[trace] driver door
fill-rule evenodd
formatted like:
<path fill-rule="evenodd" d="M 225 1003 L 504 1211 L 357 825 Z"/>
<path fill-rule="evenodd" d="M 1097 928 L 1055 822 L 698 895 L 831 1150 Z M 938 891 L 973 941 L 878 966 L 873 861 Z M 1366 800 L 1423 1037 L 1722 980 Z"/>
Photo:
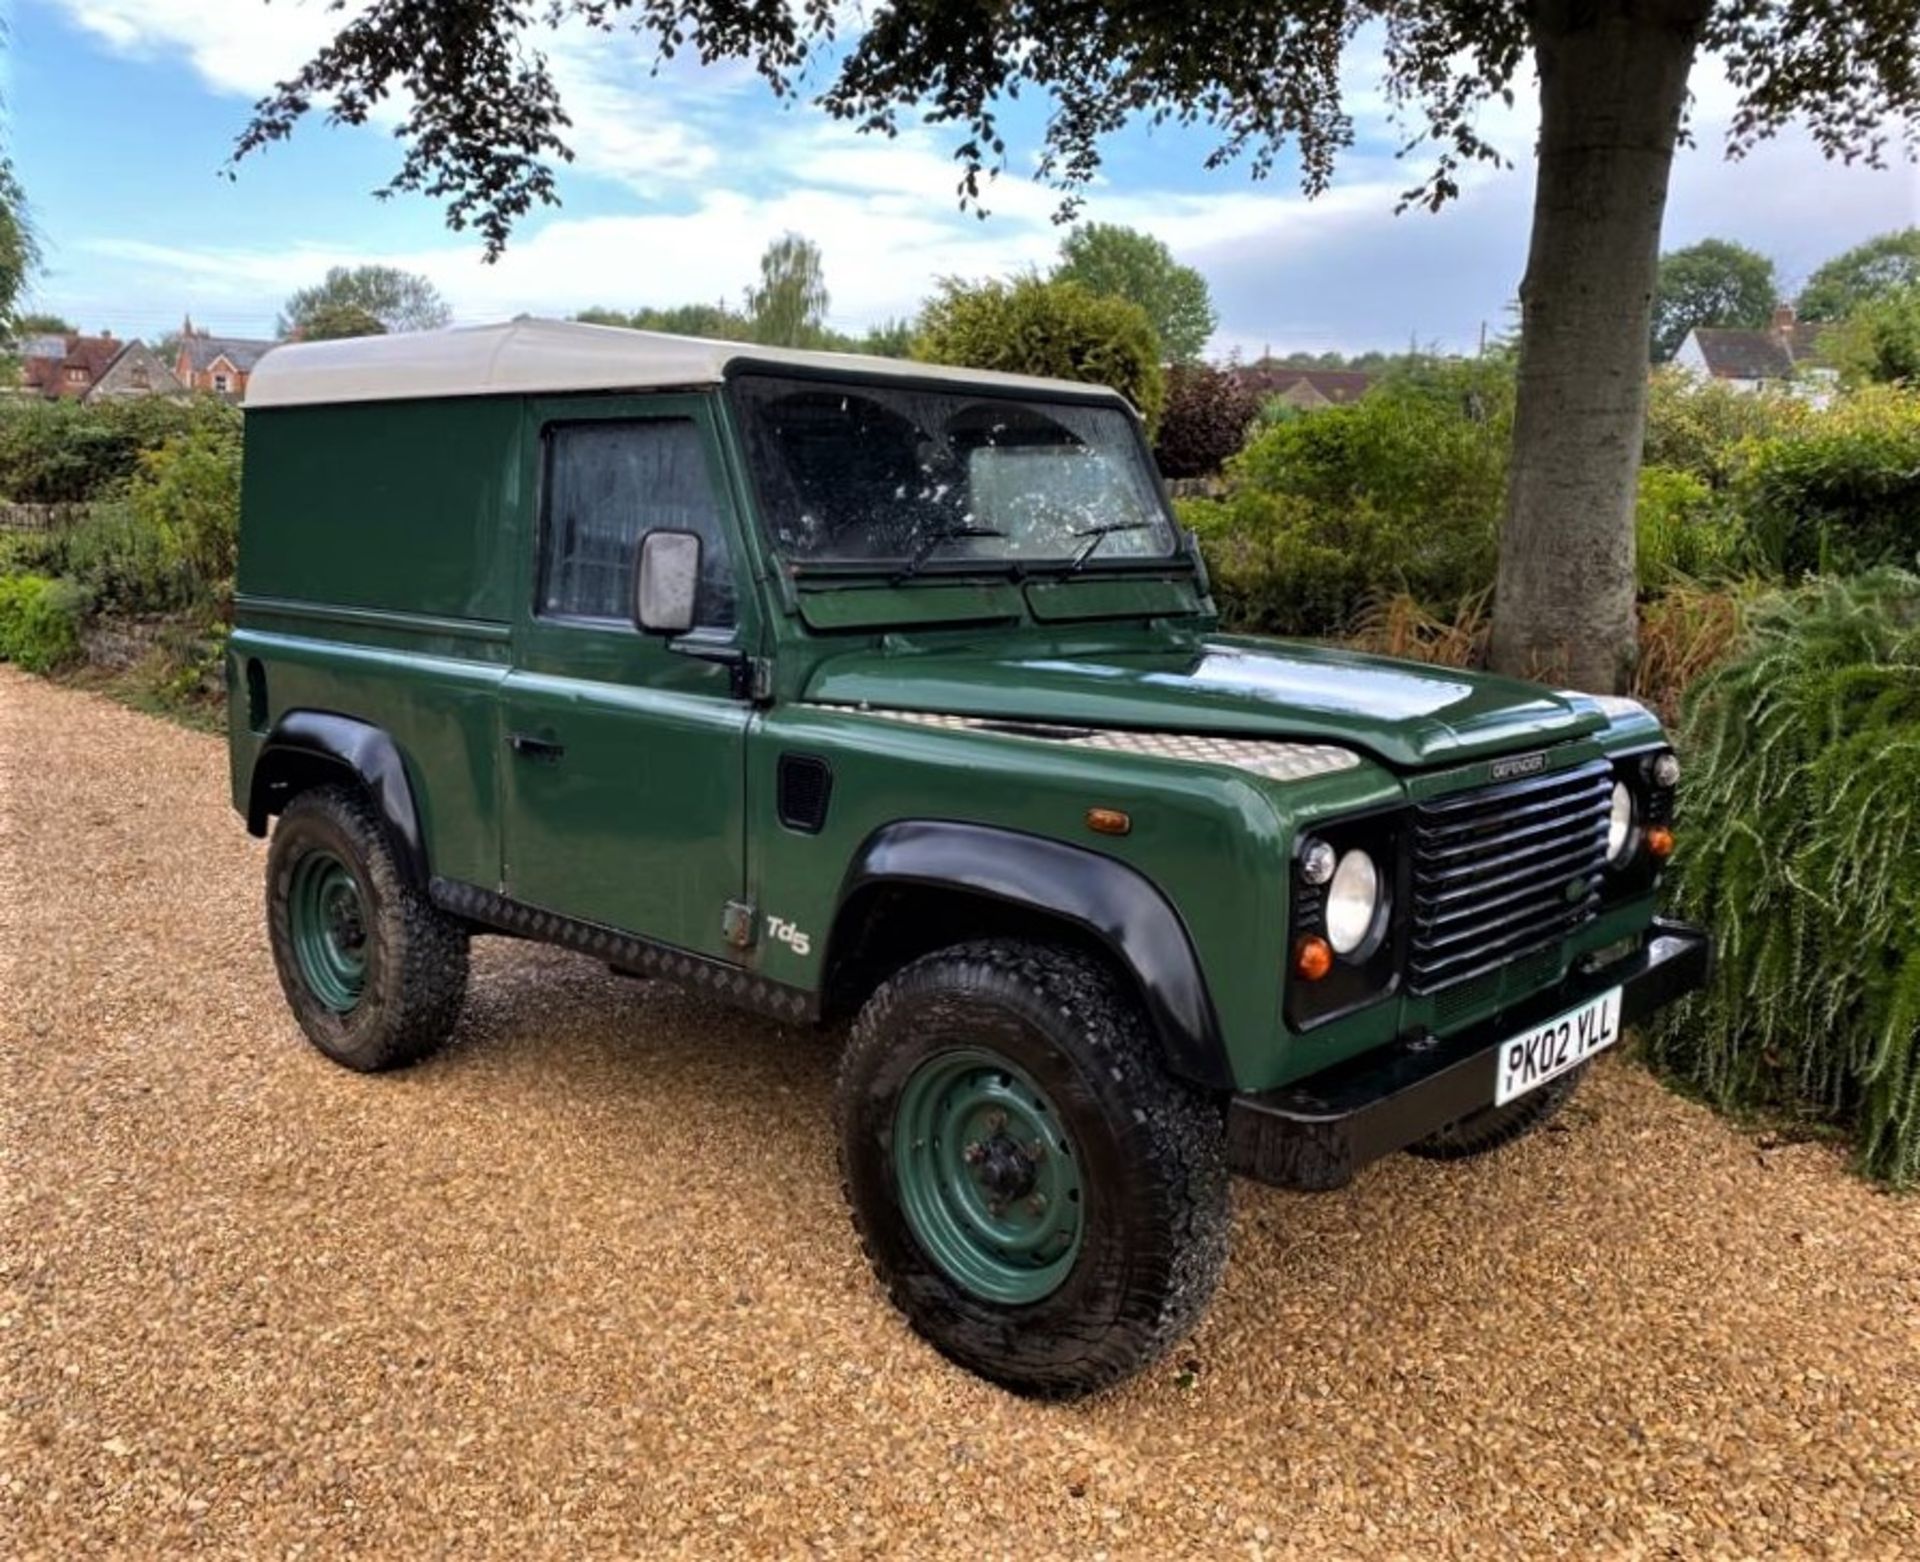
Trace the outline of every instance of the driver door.
<path fill-rule="evenodd" d="M 750 595 L 738 587 L 737 519 L 724 481 L 710 402 L 690 396 L 539 401 L 539 525 L 515 640 L 515 664 L 503 687 L 506 797 L 502 879 L 516 901 L 704 954 L 738 958 L 722 932 L 725 907 L 744 892 L 744 741 L 752 706 L 734 693 L 732 668 L 702 656 L 748 645 Z M 672 640 L 639 632 L 632 620 L 635 566 L 642 537 L 655 528 L 698 533 L 704 548 L 695 629 Z"/>

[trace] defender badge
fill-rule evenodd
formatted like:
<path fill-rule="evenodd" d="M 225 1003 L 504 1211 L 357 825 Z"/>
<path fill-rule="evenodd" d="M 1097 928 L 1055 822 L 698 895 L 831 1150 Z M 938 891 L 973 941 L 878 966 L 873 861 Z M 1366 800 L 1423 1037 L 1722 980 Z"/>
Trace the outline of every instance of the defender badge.
<path fill-rule="evenodd" d="M 1489 767 L 1490 781 L 1499 782 L 1536 774 L 1546 768 L 1548 755 L 1544 752 L 1534 753 L 1495 760 Z"/>

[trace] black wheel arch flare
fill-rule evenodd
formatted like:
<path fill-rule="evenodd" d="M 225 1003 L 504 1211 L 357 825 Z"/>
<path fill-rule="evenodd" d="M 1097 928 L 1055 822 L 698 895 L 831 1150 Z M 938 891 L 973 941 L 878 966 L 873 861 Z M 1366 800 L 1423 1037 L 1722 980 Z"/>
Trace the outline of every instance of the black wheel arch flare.
<path fill-rule="evenodd" d="M 370 723 L 336 713 L 295 709 L 281 717 L 263 743 L 252 770 L 247 813 L 247 829 L 258 837 L 266 834 L 267 820 L 304 787 L 349 775 L 361 783 L 388 831 L 401 870 L 415 886 L 424 888 L 428 881 L 427 858 L 412 787 L 399 749 L 388 732 Z"/>
<path fill-rule="evenodd" d="M 1137 987 L 1170 1071 L 1204 1088 L 1231 1090 L 1234 1080 L 1212 1000 L 1190 936 L 1178 913 L 1152 881 L 1126 863 L 1084 848 L 1006 828 L 940 820 L 902 820 L 874 830 L 854 855 L 843 883 L 827 953 L 828 980 L 858 934 L 858 905 L 868 890 L 893 886 L 955 891 L 1070 924 L 1106 949 Z"/>

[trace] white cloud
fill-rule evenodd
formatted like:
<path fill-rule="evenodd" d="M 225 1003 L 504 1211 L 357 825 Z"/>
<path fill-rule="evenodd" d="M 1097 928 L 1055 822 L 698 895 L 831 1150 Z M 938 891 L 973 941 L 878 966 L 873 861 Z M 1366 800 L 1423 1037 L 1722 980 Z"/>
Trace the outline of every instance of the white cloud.
<path fill-rule="evenodd" d="M 579 155 L 562 188 L 577 198 L 581 173 L 627 190 L 639 210 L 611 215 L 549 214 L 526 224 L 498 265 L 483 266 L 470 236 L 403 253 L 301 237 L 184 251 L 117 237 L 71 238 L 66 246 L 140 275 L 142 290 L 190 300 L 197 317 L 270 318 L 281 299 L 329 265 L 379 260 L 427 273 L 466 319 L 739 297 L 767 240 L 793 228 L 822 244 L 835 324 L 849 330 L 914 309 L 939 275 L 995 275 L 1046 262 L 1057 249 L 1056 193 L 1011 174 L 991 186 L 988 222 L 958 211 L 947 135 L 916 128 L 893 140 L 862 136 L 807 109 L 778 113 L 745 67 L 700 68 L 679 60 L 652 77 L 650 52 L 637 39 L 570 28 L 546 44 L 575 123 L 570 137 Z M 1401 346 L 1410 339 L 1470 346 L 1482 323 L 1499 330 L 1524 265 L 1537 117 L 1529 81 L 1520 82 L 1515 106 L 1489 105 L 1480 128 L 1515 161 L 1511 169 L 1468 169 L 1462 198 L 1439 216 L 1392 211 L 1423 166 L 1380 153 L 1398 139 L 1378 86 L 1378 37 L 1363 34 L 1342 65 L 1359 140 L 1326 196 L 1309 203 L 1281 177 L 1258 186 L 1230 168 L 1196 191 L 1096 184 L 1084 214 L 1150 230 L 1209 276 L 1223 315 L 1220 348 Z M 1790 284 L 1826 256 L 1872 233 L 1920 219 L 1920 188 L 1911 169 L 1879 174 L 1827 164 L 1803 136 L 1790 135 L 1734 165 L 1720 157 L 1734 92 L 1710 63 L 1695 73 L 1694 147 L 1678 155 L 1666 228 L 1669 246 L 1720 233 L 1774 254 Z M 252 98 L 295 69 L 340 21 L 320 0 L 57 0 L 80 25 L 120 52 L 186 61 L 212 91 Z M 89 318 L 110 314 L 125 285 L 70 301 Z"/>

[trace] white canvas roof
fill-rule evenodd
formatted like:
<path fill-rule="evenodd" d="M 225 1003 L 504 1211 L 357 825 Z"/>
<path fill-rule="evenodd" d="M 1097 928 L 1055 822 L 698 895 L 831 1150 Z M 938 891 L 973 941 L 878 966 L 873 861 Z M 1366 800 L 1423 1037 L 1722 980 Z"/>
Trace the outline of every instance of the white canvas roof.
<path fill-rule="evenodd" d="M 246 394 L 247 408 L 445 397 L 684 387 L 716 384 L 735 361 L 1000 387 L 1040 394 L 1087 393 L 1091 387 L 1057 380 L 953 368 L 868 356 L 782 349 L 569 322 L 524 318 L 503 324 L 283 345 L 264 355 L 251 375 Z"/>

